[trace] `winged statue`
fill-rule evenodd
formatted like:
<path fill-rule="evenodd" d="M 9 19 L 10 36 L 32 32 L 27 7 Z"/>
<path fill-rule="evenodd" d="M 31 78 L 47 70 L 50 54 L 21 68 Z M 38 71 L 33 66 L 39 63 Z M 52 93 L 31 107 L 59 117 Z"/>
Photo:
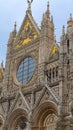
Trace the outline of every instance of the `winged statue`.
<path fill-rule="evenodd" d="M 34 1 L 32 0 L 27 0 L 28 4 L 28 10 L 31 10 L 31 3 Z"/>
<path fill-rule="evenodd" d="M 29 4 L 30 2 L 30 4 L 34 1 L 32 0 L 27 0 Z"/>

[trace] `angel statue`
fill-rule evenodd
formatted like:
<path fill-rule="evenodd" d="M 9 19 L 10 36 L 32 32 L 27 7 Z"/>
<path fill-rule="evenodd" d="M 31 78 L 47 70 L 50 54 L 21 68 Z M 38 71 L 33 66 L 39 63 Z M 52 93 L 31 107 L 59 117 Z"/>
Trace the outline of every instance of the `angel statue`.
<path fill-rule="evenodd" d="M 33 0 L 27 0 L 28 4 L 28 10 L 32 9 L 31 8 L 31 2 L 32 4 Z"/>

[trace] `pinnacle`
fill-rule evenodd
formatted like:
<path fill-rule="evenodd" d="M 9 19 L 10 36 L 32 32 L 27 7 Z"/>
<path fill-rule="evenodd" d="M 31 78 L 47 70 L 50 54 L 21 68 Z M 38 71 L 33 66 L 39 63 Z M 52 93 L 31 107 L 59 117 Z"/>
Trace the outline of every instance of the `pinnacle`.
<path fill-rule="evenodd" d="M 63 25 L 62 31 L 62 35 L 66 34 L 65 33 L 65 26 Z"/>
<path fill-rule="evenodd" d="M 15 32 L 16 31 L 16 27 L 17 25 L 15 21 L 14 28 Z"/>
<path fill-rule="evenodd" d="M 49 0 L 47 4 L 47 8 L 49 11 Z"/>
<path fill-rule="evenodd" d="M 70 20 L 72 20 L 72 13 L 70 13 Z"/>
<path fill-rule="evenodd" d="M 46 14 L 47 12 L 47 16 L 50 20 L 50 15 L 49 4 L 49 0 L 47 3 L 47 9 Z"/>

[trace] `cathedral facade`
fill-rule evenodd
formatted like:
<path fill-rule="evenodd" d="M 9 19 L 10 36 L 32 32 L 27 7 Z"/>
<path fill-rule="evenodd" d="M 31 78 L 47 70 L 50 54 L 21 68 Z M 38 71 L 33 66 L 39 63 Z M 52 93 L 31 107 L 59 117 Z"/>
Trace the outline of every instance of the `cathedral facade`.
<path fill-rule="evenodd" d="M 54 32 L 54 26 L 53 17 L 50 17 L 49 3 L 47 4 L 47 8 L 42 18 L 41 27 L 42 28 L 39 28 L 34 19 L 32 15 L 31 6 L 32 1 L 28 1 L 28 9 L 26 10 L 26 14 L 19 31 L 18 33 L 16 29 L 16 24 L 15 22 L 14 29 L 10 34 L 9 41 L 8 39 L 7 51 L 5 69 L 1 63 L 0 70 L 0 130 L 73 130 L 73 19 L 71 14 L 70 17 L 67 23 L 67 30 L 65 33 L 65 29 L 63 25 L 61 38 L 60 45 L 57 44 Z"/>

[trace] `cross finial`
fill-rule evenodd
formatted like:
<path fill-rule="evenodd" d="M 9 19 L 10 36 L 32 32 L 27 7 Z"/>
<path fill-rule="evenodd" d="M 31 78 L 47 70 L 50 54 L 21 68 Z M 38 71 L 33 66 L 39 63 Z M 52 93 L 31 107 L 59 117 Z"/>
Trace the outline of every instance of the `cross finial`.
<path fill-rule="evenodd" d="M 28 10 L 31 10 L 31 3 L 34 1 L 32 0 L 27 0 L 28 4 Z"/>

